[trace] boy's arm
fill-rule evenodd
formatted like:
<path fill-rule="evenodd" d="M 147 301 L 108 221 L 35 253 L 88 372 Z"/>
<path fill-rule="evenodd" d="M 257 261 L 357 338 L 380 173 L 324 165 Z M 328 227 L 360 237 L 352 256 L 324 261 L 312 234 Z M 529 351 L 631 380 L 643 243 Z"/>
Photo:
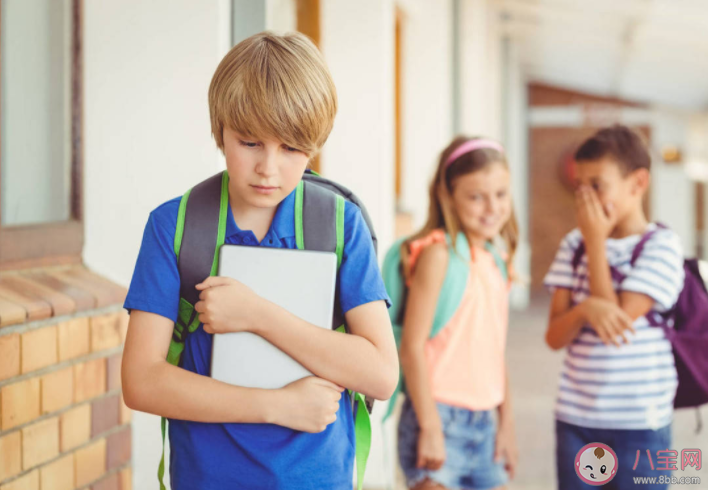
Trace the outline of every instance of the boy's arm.
<path fill-rule="evenodd" d="M 568 289 L 558 288 L 553 293 L 550 308 L 548 326 L 545 339 L 547 344 L 551 349 L 556 350 L 563 348 L 571 342 L 576 336 L 586 321 L 584 307 L 585 302 L 571 308 L 571 291 Z"/>
<path fill-rule="evenodd" d="M 576 193 L 576 218 L 584 239 L 588 263 L 588 275 L 591 295 L 598 298 L 602 298 L 619 305 L 619 298 L 614 289 L 609 265 L 606 254 L 606 246 L 605 242 L 614 226 L 615 218 L 607 215 L 595 191 L 591 188 L 581 186 Z"/>
<path fill-rule="evenodd" d="M 316 432 L 324 429 L 336 412 L 342 389 L 325 380 L 312 377 L 294 383 L 280 390 L 262 390 L 232 386 L 169 364 L 166 359 L 173 328 L 171 320 L 156 314 L 132 310 L 123 356 L 122 369 L 122 384 L 125 401 L 130 408 L 174 419 L 220 423 L 238 422 L 245 423 L 272 423 L 303 431 Z"/>
<path fill-rule="evenodd" d="M 349 329 L 348 334 L 317 327 L 274 304 L 261 299 L 258 317 L 260 321 L 254 322 L 250 331 L 261 336 L 294 358 L 315 375 L 352 390 L 379 400 L 389 399 L 397 385 L 399 371 L 398 358 L 387 309 L 384 301 L 375 301 L 358 306 L 345 313 L 345 319 Z"/>
<path fill-rule="evenodd" d="M 564 289 L 556 289 L 552 297 L 548 328 L 546 335 L 546 342 L 552 349 L 556 350 L 566 346 L 576 337 L 584 324 L 589 324 L 597 333 L 603 343 L 620 345 L 618 338 L 622 338 L 627 341 L 624 331 L 633 329 L 631 317 L 615 304 L 603 298 L 588 297 L 585 301 L 571 308 L 570 290 Z"/>
<path fill-rule="evenodd" d="M 588 259 L 588 271 L 591 295 L 599 298 L 603 298 L 616 304 L 621 305 L 619 297 L 615 291 L 613 286 L 609 263 L 607 259 L 606 252 L 605 240 L 595 237 L 586 239 L 586 252 Z"/>

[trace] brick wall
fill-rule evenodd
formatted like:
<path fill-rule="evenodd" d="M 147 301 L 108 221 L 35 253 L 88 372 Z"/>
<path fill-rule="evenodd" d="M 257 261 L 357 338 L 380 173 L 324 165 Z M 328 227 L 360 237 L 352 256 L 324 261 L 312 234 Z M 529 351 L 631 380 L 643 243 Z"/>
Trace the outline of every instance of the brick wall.
<path fill-rule="evenodd" d="M 81 267 L 0 275 L 0 490 L 123 490 L 131 488 L 131 413 L 122 401 L 120 376 L 122 347 L 127 329 L 128 315 L 120 308 L 126 291 Z"/>

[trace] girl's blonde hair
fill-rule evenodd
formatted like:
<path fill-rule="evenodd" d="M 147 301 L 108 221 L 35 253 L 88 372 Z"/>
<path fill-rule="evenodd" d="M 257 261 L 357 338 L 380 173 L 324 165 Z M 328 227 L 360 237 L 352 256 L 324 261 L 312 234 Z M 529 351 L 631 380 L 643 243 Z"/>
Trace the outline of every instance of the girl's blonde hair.
<path fill-rule="evenodd" d="M 410 273 L 408 266 L 409 244 L 413 241 L 426 236 L 436 229 L 443 229 L 451 238 L 453 249 L 455 248 L 458 232 L 462 230 L 459 221 L 452 204 L 451 196 L 456 179 L 464 175 L 485 169 L 494 164 L 503 164 L 508 170 L 508 164 L 503 153 L 494 149 L 488 148 L 479 149 L 463 154 L 448 165 L 447 161 L 449 157 L 458 147 L 474 138 L 458 136 L 441 153 L 435 175 L 429 187 L 429 209 L 427 221 L 420 230 L 403 242 L 401 250 L 402 262 L 404 266 L 404 277 L 408 280 Z M 512 207 L 511 216 L 501 229 L 500 236 L 505 241 L 508 268 L 510 271 L 518 243 L 518 224 Z"/>
<path fill-rule="evenodd" d="M 223 131 L 225 127 L 252 138 L 271 136 L 313 157 L 320 150 L 329 136 L 337 109 L 336 89 L 323 57 L 315 45 L 304 35 L 297 33 L 278 35 L 268 32 L 263 32 L 250 37 L 234 46 L 218 65 L 211 82 L 208 95 L 212 133 L 219 148 L 224 150 Z"/>

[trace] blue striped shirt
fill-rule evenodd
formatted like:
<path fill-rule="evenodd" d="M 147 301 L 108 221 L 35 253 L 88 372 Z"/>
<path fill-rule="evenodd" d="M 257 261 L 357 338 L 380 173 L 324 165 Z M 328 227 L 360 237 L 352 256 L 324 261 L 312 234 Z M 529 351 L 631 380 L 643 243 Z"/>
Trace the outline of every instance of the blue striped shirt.
<path fill-rule="evenodd" d="M 590 325 L 583 327 L 567 349 L 561 372 L 555 413 L 558 420 L 583 427 L 607 429 L 658 429 L 671 423 L 677 382 L 677 377 L 671 345 L 660 328 L 651 327 L 644 316 L 634 322 L 635 333 L 626 331 L 629 344 L 605 345 Z M 645 294 L 655 301 L 653 309 L 658 312 L 665 312 L 673 307 L 683 286 L 683 251 L 677 235 L 669 229 L 658 229 L 645 244 L 633 267 L 630 259 L 642 235 L 634 235 L 619 239 L 607 239 L 606 246 L 608 263 L 625 277 L 620 283 L 613 280 L 615 291 L 630 291 Z M 560 288 L 570 289 L 573 304 L 581 303 L 590 296 L 587 262 L 587 255 L 583 255 L 575 271 L 572 265 L 573 257 L 582 240 L 581 232 L 576 228 L 564 238 L 544 282 L 551 291 Z M 656 224 L 650 224 L 648 230 L 656 230 Z"/>

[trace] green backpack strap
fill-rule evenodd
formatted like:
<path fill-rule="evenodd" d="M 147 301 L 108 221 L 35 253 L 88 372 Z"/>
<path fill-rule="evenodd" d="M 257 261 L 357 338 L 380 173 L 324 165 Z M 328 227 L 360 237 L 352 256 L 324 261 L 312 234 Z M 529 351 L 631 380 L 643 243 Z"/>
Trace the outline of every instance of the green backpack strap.
<path fill-rule="evenodd" d="M 497 267 L 501 273 L 505 281 L 509 281 L 509 276 L 508 271 L 507 264 L 497 248 L 492 242 L 487 242 L 485 245 L 485 249 L 490 253 L 491 253 L 495 261 Z"/>
<path fill-rule="evenodd" d="M 177 322 L 175 323 L 167 357 L 169 363 L 176 366 L 180 364 L 182 354 L 184 350 L 186 337 L 197 329 L 200 322 L 194 306 L 199 299 L 199 293 L 194 286 L 208 277 L 216 274 L 218 263 L 218 251 L 224 243 L 228 205 L 228 173 L 224 171 L 213 176 L 186 192 L 181 199 L 174 242 L 174 250 L 177 260 L 180 279 L 180 296 Z M 161 490 L 165 490 L 164 479 L 165 468 L 164 451 L 167 428 L 167 418 L 161 417 L 162 454 L 158 470 L 158 478 Z"/>
<path fill-rule="evenodd" d="M 302 180 L 296 189 L 295 214 L 296 243 L 299 250 L 335 251 L 337 257 L 337 267 L 341 266 L 344 244 L 344 218 L 345 200 L 343 196 L 311 181 Z M 355 416 L 355 453 L 358 490 L 362 489 L 367 461 L 370 451 L 372 434 L 369 405 L 362 394 L 349 391 Z M 347 331 L 336 294 L 335 314 L 333 320 L 333 329 L 343 333 Z"/>

